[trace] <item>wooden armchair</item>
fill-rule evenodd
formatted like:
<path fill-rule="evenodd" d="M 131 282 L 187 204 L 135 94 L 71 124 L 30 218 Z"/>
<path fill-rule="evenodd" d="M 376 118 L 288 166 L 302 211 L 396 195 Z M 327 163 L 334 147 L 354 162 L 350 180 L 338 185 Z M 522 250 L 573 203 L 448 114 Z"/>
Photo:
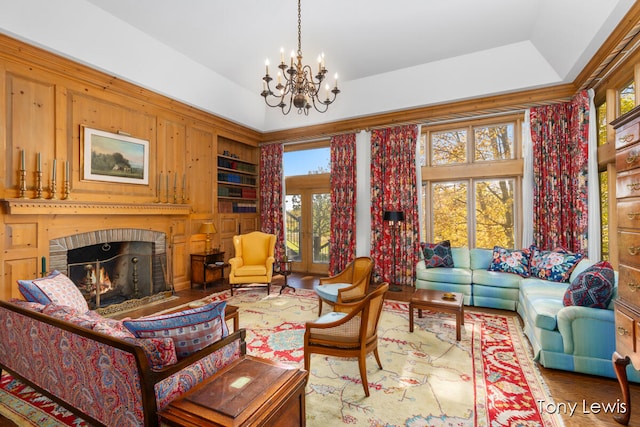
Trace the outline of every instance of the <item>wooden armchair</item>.
<path fill-rule="evenodd" d="M 265 284 L 267 289 L 267 294 L 269 294 L 273 271 L 274 258 L 276 235 L 256 231 L 247 234 L 234 236 L 233 241 L 235 252 L 235 256 L 229 260 L 230 267 L 229 280 L 231 295 L 233 295 L 233 290 L 244 285 L 255 284 Z"/>
<path fill-rule="evenodd" d="M 319 307 L 318 316 L 322 315 L 323 302 L 331 306 L 341 303 L 359 301 L 367 294 L 374 263 L 370 257 L 358 257 L 346 266 L 342 272 L 330 277 L 320 279 L 320 284 L 314 288 L 318 296 L 318 303 Z"/>
<path fill-rule="evenodd" d="M 363 386 L 366 396 L 369 396 L 366 367 L 366 357 L 372 351 L 381 370 L 382 368 L 377 346 L 377 328 L 384 301 L 384 296 L 389 287 L 388 283 L 384 283 L 359 302 L 336 305 L 341 310 L 328 313 L 313 322 L 307 322 L 305 326 L 304 347 L 304 368 L 309 372 L 310 364 L 310 357 L 312 353 L 341 357 L 357 357 Z"/>

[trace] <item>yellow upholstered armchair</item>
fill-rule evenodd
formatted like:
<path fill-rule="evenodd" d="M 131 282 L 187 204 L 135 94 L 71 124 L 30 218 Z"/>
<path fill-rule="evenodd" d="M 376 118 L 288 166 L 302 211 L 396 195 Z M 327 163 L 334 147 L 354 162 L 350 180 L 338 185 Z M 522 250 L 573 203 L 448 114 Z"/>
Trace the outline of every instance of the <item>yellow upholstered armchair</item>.
<path fill-rule="evenodd" d="M 382 311 L 385 293 L 389 287 L 388 283 L 384 283 L 359 302 L 335 305 L 336 311 L 330 312 L 315 321 L 306 323 L 304 341 L 304 367 L 308 372 L 310 368 L 310 355 L 314 353 L 330 356 L 358 358 L 359 369 L 365 394 L 369 397 L 369 390 L 367 378 L 366 358 L 369 353 L 373 353 L 378 365 L 382 369 L 377 346 L 378 341 L 377 330 L 380 317 Z"/>
<path fill-rule="evenodd" d="M 256 231 L 247 234 L 234 236 L 233 241 L 235 252 L 235 256 L 229 260 L 230 267 L 229 282 L 232 296 L 234 288 L 244 287 L 242 285 L 257 284 L 262 284 L 266 285 L 268 295 L 272 278 L 276 236 L 271 234 Z"/>
<path fill-rule="evenodd" d="M 370 257 L 358 257 L 348 264 L 342 272 L 330 277 L 320 279 L 319 285 L 314 288 L 318 296 L 319 309 L 318 316 L 322 315 L 323 302 L 331 306 L 337 303 L 350 302 L 358 301 L 366 296 L 374 263 Z"/>

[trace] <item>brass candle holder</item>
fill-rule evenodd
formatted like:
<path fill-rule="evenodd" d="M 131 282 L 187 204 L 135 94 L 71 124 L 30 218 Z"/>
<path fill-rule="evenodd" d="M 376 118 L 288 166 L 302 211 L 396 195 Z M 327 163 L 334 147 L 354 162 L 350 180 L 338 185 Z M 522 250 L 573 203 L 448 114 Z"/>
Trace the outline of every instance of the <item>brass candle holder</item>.
<path fill-rule="evenodd" d="M 173 204 L 177 204 L 177 188 L 175 185 L 173 188 Z"/>
<path fill-rule="evenodd" d="M 50 195 L 49 199 L 52 200 L 57 200 L 57 195 L 56 193 L 57 189 L 56 184 L 56 180 L 55 178 L 51 180 L 50 191 Z"/>
<path fill-rule="evenodd" d="M 64 182 L 63 195 L 62 200 L 70 200 L 70 183 L 68 179 L 65 179 Z"/>
<path fill-rule="evenodd" d="M 42 192 L 43 188 L 42 187 L 42 171 L 39 170 L 35 172 L 36 178 L 36 192 L 35 199 L 43 199 Z"/>
<path fill-rule="evenodd" d="M 22 199 L 26 199 L 26 192 L 27 188 L 26 183 L 26 169 L 23 168 L 19 170 L 20 174 L 19 181 L 19 198 Z"/>

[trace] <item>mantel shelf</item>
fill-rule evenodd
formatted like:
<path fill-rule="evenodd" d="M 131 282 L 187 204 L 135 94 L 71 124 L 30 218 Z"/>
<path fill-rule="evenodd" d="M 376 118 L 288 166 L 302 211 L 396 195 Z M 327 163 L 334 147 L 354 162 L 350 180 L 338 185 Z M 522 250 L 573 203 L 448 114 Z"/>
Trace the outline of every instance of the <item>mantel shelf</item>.
<path fill-rule="evenodd" d="M 17 199 L 0 199 L 4 212 L 11 215 L 61 215 L 65 214 L 74 215 L 103 215 L 107 213 L 110 215 L 189 215 L 191 211 L 191 205 L 185 204 L 150 203 L 146 204 L 93 202 L 66 200 L 34 199 Z"/>

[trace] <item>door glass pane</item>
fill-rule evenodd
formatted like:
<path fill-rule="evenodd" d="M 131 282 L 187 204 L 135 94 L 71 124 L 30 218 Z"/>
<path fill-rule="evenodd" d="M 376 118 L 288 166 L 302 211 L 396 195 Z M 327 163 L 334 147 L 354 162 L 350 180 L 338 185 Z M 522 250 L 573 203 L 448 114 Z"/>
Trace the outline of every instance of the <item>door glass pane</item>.
<path fill-rule="evenodd" d="M 508 248 L 514 248 L 515 244 L 514 215 L 514 179 L 504 179 L 502 180 L 483 180 L 475 182 L 475 204 L 476 238 L 475 247 L 482 248 L 492 248 L 497 245 Z"/>
<path fill-rule="evenodd" d="M 292 195 L 286 195 L 285 200 L 286 211 L 285 216 L 285 228 L 286 254 L 290 260 L 300 262 L 302 258 L 301 231 L 301 194 L 294 194 Z"/>
<path fill-rule="evenodd" d="M 432 184 L 432 202 L 433 230 L 434 242 L 446 240 L 450 240 L 452 246 L 468 246 L 467 206 L 468 204 L 467 198 L 468 186 L 467 182 L 440 182 Z"/>
<path fill-rule="evenodd" d="M 329 263 L 329 244 L 331 221 L 331 199 L 329 193 L 312 194 L 312 232 L 313 240 L 312 244 L 313 256 L 313 263 Z"/>

